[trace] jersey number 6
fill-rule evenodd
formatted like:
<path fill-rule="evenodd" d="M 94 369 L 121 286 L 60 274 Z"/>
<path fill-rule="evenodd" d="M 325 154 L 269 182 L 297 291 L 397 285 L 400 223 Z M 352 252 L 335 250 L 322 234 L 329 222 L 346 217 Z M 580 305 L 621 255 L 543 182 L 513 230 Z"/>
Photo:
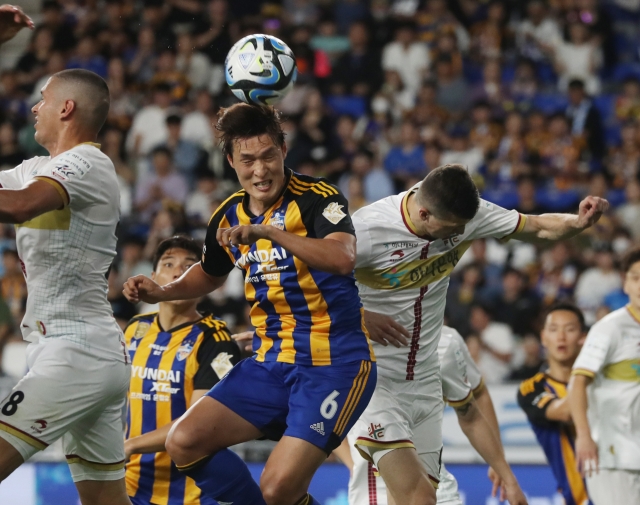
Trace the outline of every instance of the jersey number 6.
<path fill-rule="evenodd" d="M 323 417 L 328 420 L 332 419 L 335 415 L 338 408 L 338 404 L 335 400 L 340 393 L 336 390 L 335 390 L 327 396 L 322 403 L 320 407 L 320 412 Z"/>

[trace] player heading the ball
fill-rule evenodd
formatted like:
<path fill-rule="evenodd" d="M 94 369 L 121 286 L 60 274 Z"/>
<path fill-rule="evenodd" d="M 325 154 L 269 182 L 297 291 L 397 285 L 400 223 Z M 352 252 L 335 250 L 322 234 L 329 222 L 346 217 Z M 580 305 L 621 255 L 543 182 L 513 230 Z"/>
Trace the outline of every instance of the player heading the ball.
<path fill-rule="evenodd" d="M 251 303 L 251 319 L 256 330 L 253 343 L 254 357 L 240 363 L 174 425 L 167 439 L 167 450 L 180 469 L 196 481 L 203 494 L 222 502 L 245 504 L 318 504 L 306 492 L 314 472 L 343 439 L 368 402 L 376 383 L 376 366 L 363 323 L 362 308 L 353 273 L 356 255 L 356 239 L 345 197 L 327 180 L 300 175 L 285 167 L 286 146 L 278 112 L 272 108 L 240 103 L 221 111 L 217 127 L 221 134 L 223 149 L 243 189 L 230 197 L 215 211 L 208 228 L 202 261 L 189 269 L 180 279 L 162 287 L 143 275 L 128 279 L 123 292 L 132 301 L 157 302 L 201 296 L 220 287 L 233 267 L 244 271 L 246 299 Z M 227 447 L 264 436 L 279 441 L 268 460 L 258 489 L 243 461 Z"/>

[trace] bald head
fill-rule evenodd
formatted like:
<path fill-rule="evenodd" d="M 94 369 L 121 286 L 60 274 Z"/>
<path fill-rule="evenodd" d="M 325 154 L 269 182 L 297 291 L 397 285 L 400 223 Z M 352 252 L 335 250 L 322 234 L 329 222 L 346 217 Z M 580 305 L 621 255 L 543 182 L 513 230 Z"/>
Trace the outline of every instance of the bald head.
<path fill-rule="evenodd" d="M 97 134 L 106 121 L 110 105 L 110 96 L 109 89 L 105 80 L 95 73 L 87 70 L 79 69 L 71 69 L 55 73 L 52 77 L 50 83 L 57 98 L 63 100 L 72 100 L 75 104 L 77 118 L 81 124 Z"/>

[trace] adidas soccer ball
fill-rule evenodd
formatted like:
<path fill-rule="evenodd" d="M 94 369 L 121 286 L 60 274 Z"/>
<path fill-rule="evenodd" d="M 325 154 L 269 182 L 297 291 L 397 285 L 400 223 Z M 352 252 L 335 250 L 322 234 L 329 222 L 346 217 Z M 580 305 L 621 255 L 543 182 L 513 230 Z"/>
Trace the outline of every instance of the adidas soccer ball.
<path fill-rule="evenodd" d="M 235 96 L 246 103 L 261 105 L 271 105 L 282 99 L 291 89 L 297 77 L 297 69 L 294 55 L 290 48 L 282 41 L 275 37 L 263 34 L 255 34 L 244 37 L 235 44 L 226 57 L 225 66 L 226 81 Z"/>

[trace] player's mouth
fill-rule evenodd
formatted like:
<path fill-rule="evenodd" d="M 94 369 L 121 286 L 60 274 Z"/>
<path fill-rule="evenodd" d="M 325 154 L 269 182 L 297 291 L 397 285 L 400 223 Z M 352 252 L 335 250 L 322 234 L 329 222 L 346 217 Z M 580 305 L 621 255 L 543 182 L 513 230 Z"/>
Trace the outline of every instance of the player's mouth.
<path fill-rule="evenodd" d="M 268 192 L 271 188 L 272 184 L 272 180 L 267 180 L 265 181 L 261 181 L 257 183 L 254 183 L 254 186 L 258 191 L 263 192 Z"/>

